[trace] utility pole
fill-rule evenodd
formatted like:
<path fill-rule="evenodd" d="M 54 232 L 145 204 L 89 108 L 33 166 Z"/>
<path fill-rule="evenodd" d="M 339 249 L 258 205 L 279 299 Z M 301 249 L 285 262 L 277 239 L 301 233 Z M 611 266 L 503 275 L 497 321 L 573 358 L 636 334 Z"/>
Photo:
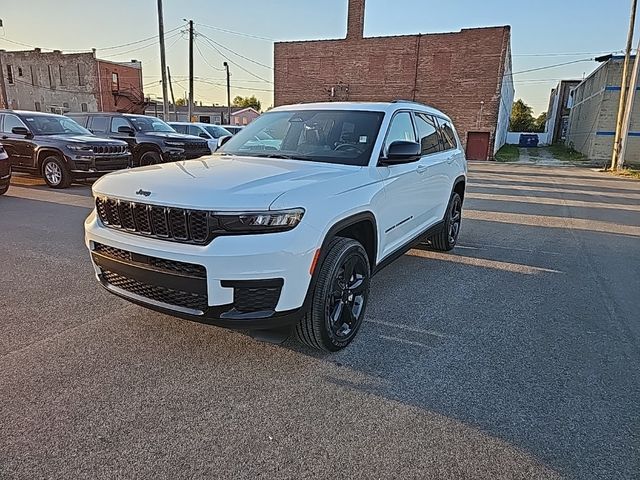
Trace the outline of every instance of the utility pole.
<path fill-rule="evenodd" d="M 634 33 L 637 4 L 637 0 L 632 0 L 629 28 L 624 61 L 618 110 L 612 156 L 611 170 L 617 169 L 619 163 L 621 143 L 621 139 L 627 95 L 627 90 L 629 81 L 628 76 L 628 70 L 629 66 Z"/>
<path fill-rule="evenodd" d="M 227 124 L 231 124 L 231 104 L 230 83 L 230 77 L 229 66 L 226 60 L 223 64 L 226 70 L 226 75 L 227 97 L 227 103 L 228 107 L 227 116 L 228 114 L 227 120 Z"/>
<path fill-rule="evenodd" d="M 191 122 L 192 120 L 192 112 L 194 101 L 194 72 L 193 51 L 194 35 L 193 20 L 189 20 L 189 89 L 188 112 L 188 121 Z"/>
<path fill-rule="evenodd" d="M 631 78 L 623 121 L 622 130 L 620 137 L 620 148 L 617 161 L 616 168 L 618 171 L 623 169 L 625 160 L 625 156 L 628 142 L 628 137 L 630 126 L 632 113 L 634 108 L 634 104 L 638 78 L 638 75 L 640 71 L 640 53 L 637 49 Z M 637 48 L 640 49 L 640 41 Z"/>
<path fill-rule="evenodd" d="M 163 104 L 163 120 L 168 120 L 168 103 L 167 80 L 167 69 L 165 51 L 164 32 L 163 15 L 162 0 L 157 0 L 158 18 L 158 24 L 160 47 L 161 70 L 162 78 Z"/>
<path fill-rule="evenodd" d="M 176 105 L 173 88 L 172 83 L 169 66 L 167 66 L 167 69 L 168 81 L 171 97 L 172 105 L 173 103 L 174 119 L 176 121 L 178 121 L 177 105 Z"/>

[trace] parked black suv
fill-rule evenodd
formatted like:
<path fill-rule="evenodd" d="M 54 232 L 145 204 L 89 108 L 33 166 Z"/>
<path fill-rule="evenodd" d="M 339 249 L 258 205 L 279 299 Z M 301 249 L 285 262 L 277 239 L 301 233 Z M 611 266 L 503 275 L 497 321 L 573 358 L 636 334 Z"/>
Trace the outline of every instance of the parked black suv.
<path fill-rule="evenodd" d="M 6 193 L 9 187 L 11 176 L 11 167 L 9 159 L 7 154 L 2 145 L 0 143 L 0 195 Z"/>
<path fill-rule="evenodd" d="M 0 140 L 9 157 L 13 170 L 18 171 L 36 172 L 42 175 L 47 184 L 53 188 L 67 188 L 74 179 L 96 177 L 108 172 L 129 167 L 131 156 L 126 143 L 118 140 L 105 140 L 94 135 L 71 119 L 64 116 L 46 113 L 8 110 L 0 110 Z"/>
<path fill-rule="evenodd" d="M 126 141 L 129 145 L 133 155 L 132 166 L 148 165 L 197 158 L 211 153 L 206 141 L 201 138 L 177 133 L 173 128 L 158 118 L 149 116 L 117 113 L 81 113 L 67 115 L 96 135 Z"/>

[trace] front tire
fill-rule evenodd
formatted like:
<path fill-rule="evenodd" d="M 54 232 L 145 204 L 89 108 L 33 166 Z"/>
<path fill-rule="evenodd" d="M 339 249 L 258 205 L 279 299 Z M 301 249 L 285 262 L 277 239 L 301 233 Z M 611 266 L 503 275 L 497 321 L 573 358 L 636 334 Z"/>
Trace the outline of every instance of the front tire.
<path fill-rule="evenodd" d="M 453 192 L 448 205 L 442 230 L 437 234 L 428 239 L 428 243 L 434 250 L 443 251 L 450 251 L 456 246 L 460 231 L 462 215 L 462 200 L 460 196 L 457 192 Z"/>
<path fill-rule="evenodd" d="M 162 159 L 159 153 L 152 151 L 148 151 L 141 155 L 139 166 L 145 166 L 154 165 L 162 163 Z"/>
<path fill-rule="evenodd" d="M 72 182 L 72 176 L 67 167 L 66 163 L 56 156 L 47 156 L 42 163 L 41 168 L 42 176 L 49 187 L 56 189 L 64 189 L 69 187 Z"/>
<path fill-rule="evenodd" d="M 296 326 L 296 334 L 299 340 L 309 346 L 317 349 L 334 352 L 345 348 L 354 338 L 362 324 L 369 294 L 370 276 L 370 266 L 367 254 L 363 246 L 354 239 L 336 237 L 329 245 L 327 253 L 321 265 L 314 290 L 310 309 Z"/>

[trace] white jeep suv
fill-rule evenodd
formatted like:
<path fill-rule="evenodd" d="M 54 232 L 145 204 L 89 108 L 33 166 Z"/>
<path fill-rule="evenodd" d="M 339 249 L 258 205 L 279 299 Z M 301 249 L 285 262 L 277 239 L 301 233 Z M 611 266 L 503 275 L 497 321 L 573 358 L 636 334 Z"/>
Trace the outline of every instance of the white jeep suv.
<path fill-rule="evenodd" d="M 212 157 L 150 166 L 112 173 L 97 181 L 93 186 L 96 208 L 85 222 L 86 240 L 99 282 L 109 291 L 135 303 L 167 314 L 223 327 L 283 335 L 294 329 L 301 341 L 313 347 L 336 352 L 350 343 L 363 323 L 371 277 L 418 242 L 427 241 L 436 250 L 452 250 L 458 238 L 467 171 L 465 156 L 451 120 L 438 110 L 416 103 L 400 101 L 388 103 L 321 103 L 278 107 L 264 114 L 232 138 Z"/>

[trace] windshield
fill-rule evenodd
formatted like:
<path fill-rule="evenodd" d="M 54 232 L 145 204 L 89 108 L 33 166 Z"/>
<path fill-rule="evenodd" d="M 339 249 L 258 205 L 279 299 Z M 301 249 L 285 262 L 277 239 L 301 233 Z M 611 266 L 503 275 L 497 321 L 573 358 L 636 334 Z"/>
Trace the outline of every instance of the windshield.
<path fill-rule="evenodd" d="M 230 136 L 232 135 L 229 131 L 222 127 L 212 125 L 210 126 L 204 126 L 203 128 L 214 138 L 219 138 L 223 136 Z"/>
<path fill-rule="evenodd" d="M 368 164 L 384 114 L 383 112 L 338 110 L 299 110 L 266 113 L 244 128 L 225 144 L 219 152 L 225 154 L 257 157 L 284 158 L 350 165 L 364 166 Z"/>
<path fill-rule="evenodd" d="M 176 131 L 170 126 L 161 120 L 155 117 L 137 116 L 128 117 L 133 124 L 136 130 L 142 132 L 163 132 L 176 133 Z"/>
<path fill-rule="evenodd" d="M 26 116 L 22 117 L 29 128 L 34 134 L 43 135 L 71 135 L 75 134 L 86 135 L 93 135 L 90 131 L 84 128 L 70 118 L 52 115 L 35 115 L 31 116 Z"/>

